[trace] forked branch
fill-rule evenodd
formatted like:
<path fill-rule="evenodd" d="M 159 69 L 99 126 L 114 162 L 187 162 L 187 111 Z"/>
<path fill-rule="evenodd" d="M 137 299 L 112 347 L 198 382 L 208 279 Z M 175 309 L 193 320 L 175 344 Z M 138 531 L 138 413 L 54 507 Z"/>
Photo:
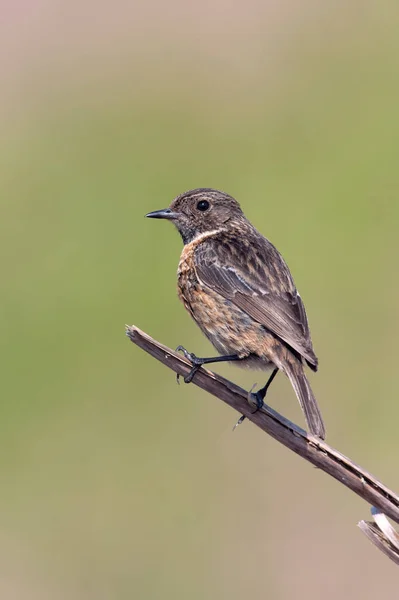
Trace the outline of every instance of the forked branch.
<path fill-rule="evenodd" d="M 365 500 L 373 507 L 372 512 L 375 523 L 359 522 L 360 528 L 379 549 L 383 551 L 399 565 L 399 537 L 383 515 L 386 515 L 399 524 L 399 497 L 369 473 L 323 441 L 309 434 L 266 405 L 259 411 L 254 413 L 253 408 L 248 399 L 248 392 L 222 377 L 201 367 L 195 375 L 192 383 L 222 400 L 279 442 L 337 480 Z M 186 376 L 191 370 L 191 364 L 174 351 L 158 342 L 134 326 L 127 326 L 126 333 L 131 341 L 179 375 Z"/>

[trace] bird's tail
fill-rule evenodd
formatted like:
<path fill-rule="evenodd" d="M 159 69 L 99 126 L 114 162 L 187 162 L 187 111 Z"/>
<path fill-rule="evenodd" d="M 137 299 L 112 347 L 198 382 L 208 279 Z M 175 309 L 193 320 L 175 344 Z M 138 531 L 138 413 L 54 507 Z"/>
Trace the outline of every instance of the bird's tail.
<path fill-rule="evenodd" d="M 310 432 L 321 439 L 325 439 L 326 431 L 319 407 L 306 376 L 304 370 L 302 363 L 294 357 L 290 358 L 280 365 L 288 377 L 295 391 L 309 428 Z"/>

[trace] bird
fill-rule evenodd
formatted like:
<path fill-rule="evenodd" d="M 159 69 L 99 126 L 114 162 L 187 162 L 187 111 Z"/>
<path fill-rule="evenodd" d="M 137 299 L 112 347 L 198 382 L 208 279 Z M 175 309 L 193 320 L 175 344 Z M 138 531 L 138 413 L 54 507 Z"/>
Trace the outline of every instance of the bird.
<path fill-rule="evenodd" d="M 318 404 L 305 373 L 306 365 L 313 371 L 318 370 L 318 360 L 313 348 L 306 311 L 287 264 L 275 246 L 258 231 L 245 216 L 237 200 L 228 194 L 212 188 L 197 188 L 177 196 L 168 208 L 147 213 L 146 217 L 171 221 L 176 227 L 183 241 L 183 247 L 177 271 L 178 296 L 193 319 L 218 352 L 218 356 L 201 359 L 181 346 L 177 347 L 191 363 L 192 369 L 185 379 L 186 384 L 190 382 L 203 364 L 223 362 L 235 363 L 239 366 L 272 372 L 266 384 L 255 393 L 250 392 L 258 409 L 262 407 L 270 385 L 280 370 L 287 376 L 295 392 L 311 434 L 325 440 L 326 431 Z"/>

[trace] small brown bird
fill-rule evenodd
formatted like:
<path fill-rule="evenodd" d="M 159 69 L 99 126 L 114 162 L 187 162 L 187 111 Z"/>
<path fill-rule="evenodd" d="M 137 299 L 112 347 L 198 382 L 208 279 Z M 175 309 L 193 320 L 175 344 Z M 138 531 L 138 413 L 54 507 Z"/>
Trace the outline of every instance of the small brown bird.
<path fill-rule="evenodd" d="M 285 261 L 272 243 L 262 236 L 246 218 L 236 200 L 227 194 L 210 188 L 201 188 L 186 192 L 174 199 L 169 208 L 149 213 L 147 217 L 171 220 L 178 229 L 184 244 L 178 269 L 178 294 L 190 314 L 221 355 L 213 358 L 199 358 L 179 347 L 194 366 L 185 381 L 189 383 L 201 365 L 214 362 L 237 361 L 240 365 L 263 370 L 273 368 L 272 374 L 264 387 L 253 395 L 260 409 L 268 388 L 279 369 L 287 375 L 294 389 L 312 434 L 325 439 L 325 429 L 319 408 L 304 372 L 305 363 L 315 372 L 319 364 L 312 345 L 305 308 Z"/>

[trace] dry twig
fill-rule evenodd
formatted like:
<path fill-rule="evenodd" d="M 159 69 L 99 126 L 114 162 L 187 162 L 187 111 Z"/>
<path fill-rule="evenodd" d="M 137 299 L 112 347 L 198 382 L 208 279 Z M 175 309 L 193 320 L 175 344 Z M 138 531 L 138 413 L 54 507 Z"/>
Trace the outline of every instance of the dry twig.
<path fill-rule="evenodd" d="M 389 522 L 385 514 L 379 508 L 371 507 L 371 513 L 375 523 L 363 520 L 358 523 L 359 527 L 372 543 L 378 548 L 394 562 L 399 566 L 399 535 Z"/>
<path fill-rule="evenodd" d="M 388 516 L 399 524 L 399 497 L 369 473 L 323 441 L 307 433 L 266 405 L 259 411 L 254 413 L 253 408 L 248 401 L 248 392 L 228 380 L 201 367 L 194 376 L 193 383 L 226 403 L 243 415 L 279 442 L 334 478 L 372 505 L 372 513 L 375 523 L 360 521 L 359 527 L 375 545 L 399 565 L 399 536 L 391 526 L 385 516 Z M 155 340 L 134 326 L 127 326 L 126 333 L 131 341 L 179 375 L 186 376 L 191 370 L 190 363 L 175 352 Z"/>

